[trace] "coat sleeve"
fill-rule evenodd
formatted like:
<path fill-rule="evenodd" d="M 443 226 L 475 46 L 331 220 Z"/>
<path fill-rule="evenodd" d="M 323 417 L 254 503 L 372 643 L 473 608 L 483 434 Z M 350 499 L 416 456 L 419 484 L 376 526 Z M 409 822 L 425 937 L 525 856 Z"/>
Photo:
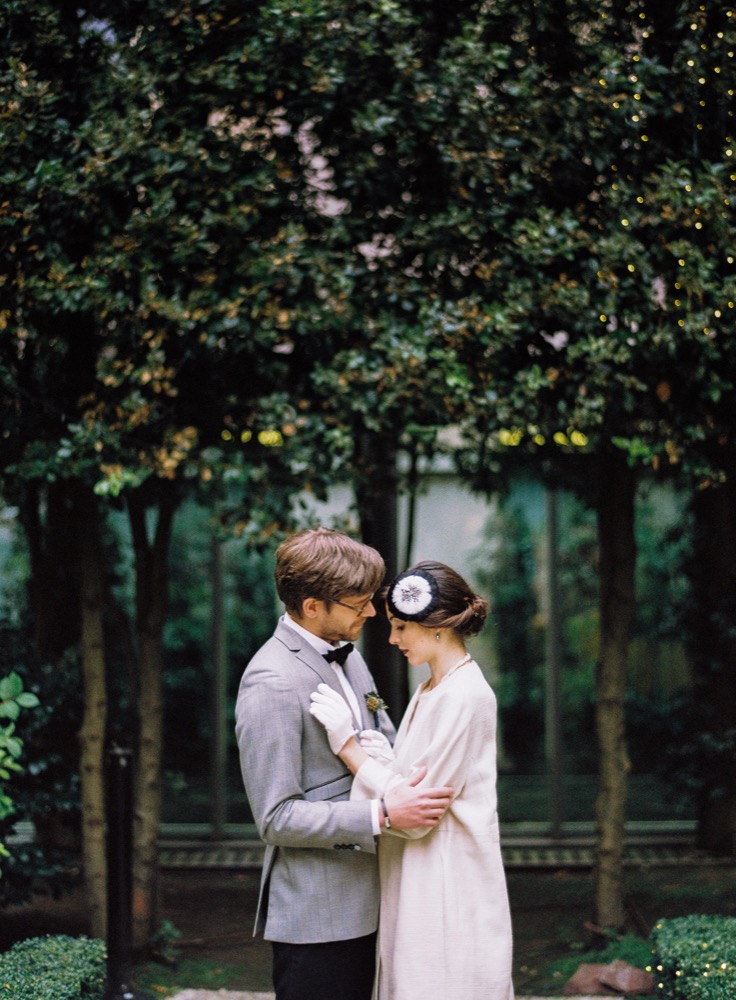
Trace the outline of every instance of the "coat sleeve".
<path fill-rule="evenodd" d="M 244 785 L 260 837 L 268 844 L 285 847 L 334 848 L 337 843 L 352 843 L 371 853 L 375 852 L 370 802 L 348 800 L 352 777 L 332 754 L 321 726 L 308 712 L 309 697 L 301 698 L 286 674 L 275 667 L 266 654 L 255 657 L 243 675 L 236 705 L 236 732 Z M 306 776 L 310 774 L 321 776 L 313 784 Z M 307 767 L 304 757 L 306 749 L 312 756 Z"/>
<path fill-rule="evenodd" d="M 360 767 L 354 777 L 350 795 L 351 799 L 371 799 L 382 798 L 393 785 L 403 780 L 403 776 L 396 769 L 395 765 L 384 765 L 369 757 Z"/>
<path fill-rule="evenodd" d="M 471 769 L 492 750 L 495 754 L 496 708 L 495 696 L 484 681 L 482 688 L 469 690 L 462 685 L 452 685 L 433 699 L 430 710 L 422 716 L 420 734 L 406 742 L 406 751 L 416 750 L 409 757 L 401 748 L 398 754 L 400 770 L 407 776 L 412 769 L 426 765 L 429 770 L 420 784 L 430 787 L 447 785 L 453 787 L 453 801 L 462 796 Z M 414 840 L 427 835 L 434 828 L 416 828 L 402 831 L 391 829 L 389 834 Z M 400 748 L 406 723 L 402 723 L 397 740 Z"/>

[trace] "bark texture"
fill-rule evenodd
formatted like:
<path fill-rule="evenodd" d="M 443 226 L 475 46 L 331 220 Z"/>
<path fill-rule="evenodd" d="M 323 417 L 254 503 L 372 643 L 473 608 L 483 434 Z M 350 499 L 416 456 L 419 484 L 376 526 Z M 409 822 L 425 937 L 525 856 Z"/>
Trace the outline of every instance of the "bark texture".
<path fill-rule="evenodd" d="M 81 756 L 80 764 L 82 796 L 83 861 L 89 906 L 91 936 L 106 939 L 107 909 L 105 771 L 105 753 L 107 702 L 103 617 L 105 586 L 98 517 L 93 498 L 86 498 L 79 505 L 79 531 L 81 555 L 81 656 L 85 694 L 84 713 L 80 734 Z"/>
<path fill-rule="evenodd" d="M 139 660 L 138 715 L 139 736 L 135 790 L 133 892 L 133 946 L 138 953 L 146 948 L 157 926 L 158 914 L 158 843 L 161 809 L 161 766 L 163 739 L 163 632 L 168 604 L 168 555 L 175 502 L 172 494 L 163 494 L 157 505 L 157 519 L 152 541 L 148 541 L 147 526 L 148 508 L 142 496 L 130 495 L 128 506 L 134 545 L 136 570 L 136 626 Z"/>
<path fill-rule="evenodd" d="M 694 752 L 699 783 L 697 806 L 698 827 L 697 841 L 700 848 L 722 856 L 736 854 L 736 484 L 732 478 L 725 484 L 705 490 L 696 495 L 693 505 L 695 523 L 693 558 L 690 574 L 693 588 L 694 612 L 691 627 L 691 659 L 694 671 L 693 726 L 698 736 Z"/>
<path fill-rule="evenodd" d="M 613 453 L 602 468 L 598 518 L 600 561 L 600 649 L 596 693 L 596 725 L 599 744 L 599 788 L 596 804 L 597 836 L 596 920 L 600 926 L 621 929 L 625 923 L 623 876 L 623 856 L 628 776 L 630 768 L 625 732 L 625 700 L 628 666 L 628 651 L 634 607 L 636 551 L 634 529 L 635 476 L 623 457 Z"/>

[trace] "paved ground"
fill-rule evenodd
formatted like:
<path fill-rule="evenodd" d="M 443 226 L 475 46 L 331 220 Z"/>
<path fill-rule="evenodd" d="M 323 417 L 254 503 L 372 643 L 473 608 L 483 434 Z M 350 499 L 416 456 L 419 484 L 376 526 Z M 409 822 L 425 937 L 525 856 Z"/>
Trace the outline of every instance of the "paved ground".
<path fill-rule="evenodd" d="M 235 992 L 226 990 L 212 991 L 188 989 L 175 995 L 171 1000 L 274 1000 L 274 993 L 252 992 Z"/>
<path fill-rule="evenodd" d="M 225 990 L 213 991 L 192 990 L 188 989 L 175 995 L 169 1000 L 274 1000 L 274 993 L 234 992 Z M 571 997 L 567 1000 L 600 1000 L 600 997 Z M 525 997 L 522 1000 L 559 1000 L 559 998 Z M 623 1000 L 622 997 L 609 996 L 609 1000 Z"/>

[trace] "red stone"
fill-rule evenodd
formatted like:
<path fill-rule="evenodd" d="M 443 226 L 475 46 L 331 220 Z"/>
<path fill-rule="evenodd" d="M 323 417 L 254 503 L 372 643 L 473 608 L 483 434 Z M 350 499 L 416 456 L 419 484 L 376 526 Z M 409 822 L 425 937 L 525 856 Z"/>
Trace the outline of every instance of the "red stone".
<path fill-rule="evenodd" d="M 605 967 L 600 976 L 600 982 L 628 996 L 651 994 L 655 992 L 655 979 L 654 975 L 633 966 L 621 960 L 615 960 Z"/>
<path fill-rule="evenodd" d="M 613 996 L 616 992 L 601 982 L 600 976 L 609 966 L 602 964 L 581 964 L 573 975 L 565 984 L 563 988 L 563 994 L 569 996 Z"/>

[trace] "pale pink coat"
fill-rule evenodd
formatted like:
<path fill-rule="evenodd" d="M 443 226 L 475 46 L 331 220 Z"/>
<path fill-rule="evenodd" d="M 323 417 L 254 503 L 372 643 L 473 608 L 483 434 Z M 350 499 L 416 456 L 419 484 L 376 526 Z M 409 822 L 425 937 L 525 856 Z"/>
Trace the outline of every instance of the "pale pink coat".
<path fill-rule="evenodd" d="M 445 1000 L 513 1000 L 511 920 L 499 839 L 496 784 L 496 698 L 476 662 L 469 661 L 450 674 L 432 691 L 423 685 L 415 692 L 399 729 L 395 745 L 396 763 L 393 771 L 372 760 L 362 765 L 354 782 L 353 797 L 376 797 L 401 775 L 409 775 L 413 767 L 428 764 L 427 785 L 451 785 L 455 789 L 453 803 L 437 828 L 407 833 L 383 832 L 378 846 L 381 890 L 377 978 L 373 1000 L 424 1000 L 433 996 Z"/>

